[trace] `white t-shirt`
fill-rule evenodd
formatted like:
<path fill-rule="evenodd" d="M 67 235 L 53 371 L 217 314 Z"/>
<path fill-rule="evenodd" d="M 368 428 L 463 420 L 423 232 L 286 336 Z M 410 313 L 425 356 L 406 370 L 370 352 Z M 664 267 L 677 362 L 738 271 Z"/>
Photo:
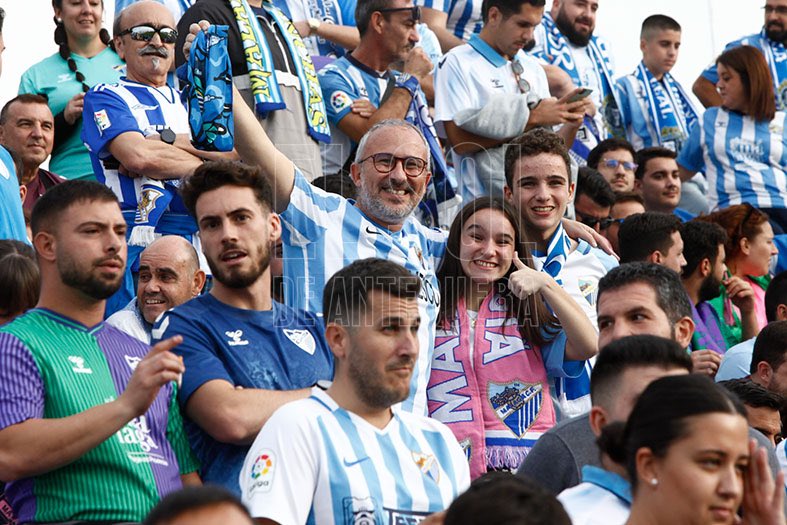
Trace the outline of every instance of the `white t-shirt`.
<path fill-rule="evenodd" d="M 286 404 L 275 412 L 263 427 L 250 449 L 239 478 L 243 501 L 254 518 L 267 518 L 284 525 L 309 524 L 320 525 L 340 525 L 356 523 L 417 523 L 430 514 L 443 510 L 470 485 L 469 468 L 466 458 L 451 431 L 437 420 L 394 410 L 393 418 L 384 429 L 379 429 L 357 415 L 339 407 L 329 395 L 318 388 L 313 388 L 311 397 Z"/>

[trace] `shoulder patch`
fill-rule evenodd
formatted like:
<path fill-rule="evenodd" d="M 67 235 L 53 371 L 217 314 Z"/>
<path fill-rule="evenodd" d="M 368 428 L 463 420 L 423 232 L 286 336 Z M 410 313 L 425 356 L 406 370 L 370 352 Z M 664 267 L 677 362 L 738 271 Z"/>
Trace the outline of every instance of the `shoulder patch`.
<path fill-rule="evenodd" d="M 101 110 L 94 112 L 94 120 L 98 129 L 100 134 L 104 134 L 102 132 L 111 127 L 111 122 L 105 109 L 101 109 Z"/>
<path fill-rule="evenodd" d="M 346 93 L 342 91 L 336 91 L 331 95 L 330 102 L 333 109 L 337 112 L 339 112 L 351 106 L 353 101 L 351 97 Z"/>

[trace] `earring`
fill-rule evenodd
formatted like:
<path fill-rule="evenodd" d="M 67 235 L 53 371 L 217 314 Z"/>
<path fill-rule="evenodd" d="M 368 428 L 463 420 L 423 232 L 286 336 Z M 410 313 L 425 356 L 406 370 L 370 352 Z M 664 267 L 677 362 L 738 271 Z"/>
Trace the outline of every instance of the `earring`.
<path fill-rule="evenodd" d="M 658 484 L 658 479 L 654 478 L 650 480 L 650 485 L 654 487 L 656 487 Z"/>

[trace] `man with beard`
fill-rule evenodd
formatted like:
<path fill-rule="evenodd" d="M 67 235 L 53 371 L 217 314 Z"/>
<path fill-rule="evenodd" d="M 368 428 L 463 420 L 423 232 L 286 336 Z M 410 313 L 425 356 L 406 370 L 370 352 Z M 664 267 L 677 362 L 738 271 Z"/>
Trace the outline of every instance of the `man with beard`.
<path fill-rule="evenodd" d="M 118 197 L 128 227 L 129 263 L 124 285 L 110 300 L 107 309 L 109 315 L 122 308 L 134 297 L 133 272 L 137 271 L 139 254 L 159 235 L 180 235 L 195 243 L 196 249 L 200 251 L 195 235 L 197 228 L 184 207 L 176 189 L 181 180 L 190 175 L 205 159 L 228 158 L 235 154 L 197 151 L 191 144 L 187 109 L 181 102 L 179 92 L 167 85 L 167 75 L 173 62 L 177 33 L 172 15 L 164 5 L 150 0 L 143 0 L 128 7 L 116 17 L 113 28 L 115 47 L 120 57 L 126 61 L 127 75 L 116 84 L 99 84 L 85 95 L 82 138 L 89 150 L 97 180 L 111 188 Z"/>
<path fill-rule="evenodd" d="M 32 215 L 33 240 L 41 272 L 41 292 L 37 307 L 0 328 L 0 479 L 8 481 L 6 495 L 21 523 L 93 522 L 140 522 L 162 496 L 182 486 L 182 480 L 195 477 L 196 464 L 186 441 L 175 395 L 175 384 L 185 367 L 172 351 L 182 338 L 171 338 L 151 347 L 102 322 L 105 300 L 121 285 L 126 259 L 125 224 L 113 191 L 95 182 L 71 181 L 53 187 L 37 202 Z"/>
<path fill-rule="evenodd" d="M 752 355 L 754 350 L 756 338 L 752 338 L 730 348 L 724 355 L 716 379 L 718 381 L 747 377 L 751 373 Z M 787 272 L 782 272 L 774 277 L 769 285 L 765 295 L 766 315 L 769 324 L 774 322 L 787 320 Z M 787 394 L 787 387 L 781 394 Z"/>
<path fill-rule="evenodd" d="M 682 271 L 682 281 L 692 305 L 692 315 L 695 325 L 695 332 L 692 338 L 692 347 L 693 351 L 711 350 L 718 355 L 717 362 L 727 349 L 718 325 L 719 321 L 713 309 L 707 302 L 719 295 L 726 268 L 725 263 L 725 244 L 727 240 L 726 232 L 717 224 L 701 221 L 691 221 L 683 225 L 682 232 L 684 243 L 684 256 L 686 263 Z"/>
<path fill-rule="evenodd" d="M 595 0 L 554 0 L 551 11 L 543 16 L 542 23 L 535 32 L 535 46 L 530 53 L 547 63 L 560 67 L 568 74 L 575 85 L 594 90 L 590 96 L 597 110 L 593 117 L 585 117 L 583 126 L 579 130 L 571 151 L 575 160 L 582 163 L 599 141 L 615 136 L 624 136 L 614 84 L 614 65 L 608 47 L 604 41 L 593 35 L 599 1 Z"/>
<path fill-rule="evenodd" d="M 281 221 L 272 208 L 272 189 L 258 168 L 230 162 L 206 162 L 181 187 L 184 203 L 197 222 L 204 253 L 215 279 L 210 293 L 198 297 L 164 314 L 152 331 L 154 340 L 181 334 L 185 342 L 176 350 L 183 358 L 187 370 L 178 393 L 180 404 L 188 418 L 186 427 L 191 444 L 201 462 L 201 476 L 206 482 L 221 485 L 239 495 L 238 476 L 249 445 L 273 412 L 283 404 L 309 395 L 308 388 L 332 377 L 332 358 L 324 339 L 321 321 L 315 314 L 291 308 L 272 300 L 270 266 L 273 247 L 281 234 Z"/>
<path fill-rule="evenodd" d="M 326 284 L 323 296 L 326 338 L 336 361 L 334 381 L 326 391 L 313 387 L 309 398 L 293 402 L 276 411 L 254 441 L 240 475 L 243 500 L 258 523 L 273 524 L 309 523 L 331 525 L 373 523 L 418 523 L 430 514 L 442 511 L 469 486 L 469 467 L 465 456 L 448 427 L 433 419 L 404 412 L 393 406 L 407 398 L 419 350 L 418 330 L 422 321 L 418 304 L 420 280 L 403 267 L 384 259 L 359 259 L 336 273 Z"/>
<path fill-rule="evenodd" d="M 743 45 L 753 46 L 760 50 L 768 63 L 773 83 L 777 110 L 787 110 L 787 50 L 785 46 L 787 42 L 787 0 L 766 0 L 763 10 L 764 14 L 764 26 L 760 32 L 728 43 L 725 50 Z M 716 84 L 719 79 L 715 61 L 699 76 L 693 85 L 693 92 L 705 107 L 720 106 L 722 102 L 721 98 L 716 89 Z"/>
<path fill-rule="evenodd" d="M 484 25 L 480 33 L 471 37 L 468 43 L 451 50 L 439 63 L 435 81 L 435 119 L 443 123 L 446 136 L 452 148 L 457 175 L 465 203 L 484 194 L 502 198 L 505 185 L 503 170 L 505 143 L 530 129 L 540 126 L 562 126 L 558 133 L 568 145 L 572 143 L 585 113 L 586 101 L 568 102 L 575 90 L 561 99 L 551 98 L 546 74 L 538 61 L 522 52 L 522 48 L 532 41 L 535 28 L 539 25 L 544 11 L 544 0 L 492 0 L 484 3 L 483 13 Z"/>
<path fill-rule="evenodd" d="M 206 282 L 206 274 L 200 267 L 198 255 L 192 245 L 180 236 L 169 235 L 157 239 L 141 253 L 136 297 L 123 309 L 106 319 L 108 323 L 146 343 L 150 344 L 152 327 L 159 315 L 199 295 Z"/>

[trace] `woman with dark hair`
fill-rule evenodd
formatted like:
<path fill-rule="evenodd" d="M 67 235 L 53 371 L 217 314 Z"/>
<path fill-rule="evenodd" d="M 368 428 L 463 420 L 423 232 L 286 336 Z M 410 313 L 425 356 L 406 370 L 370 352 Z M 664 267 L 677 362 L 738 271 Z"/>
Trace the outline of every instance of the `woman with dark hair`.
<path fill-rule="evenodd" d="M 33 249 L 28 245 L 20 241 L 0 239 L 0 290 L 4 290 L 0 295 L 0 325 L 6 324 L 26 311 L 34 307 L 38 301 L 40 286 L 40 274 Z"/>
<path fill-rule="evenodd" d="M 555 425 L 556 417 L 547 377 L 574 377 L 582 372 L 585 360 L 597 354 L 597 337 L 594 328 L 579 306 L 549 274 L 534 270 L 516 211 L 506 202 L 489 197 L 482 197 L 466 205 L 454 221 L 449 233 L 445 255 L 437 274 L 442 298 L 438 316 L 435 348 L 427 396 L 430 414 L 450 427 L 469 457 L 472 478 L 478 477 L 489 469 L 516 469 L 540 435 Z"/>
<path fill-rule="evenodd" d="M 753 441 L 749 443 L 746 412 L 740 401 L 705 376 L 691 374 L 659 378 L 648 386 L 638 400 L 626 424 L 612 424 L 604 428 L 599 443 L 600 448 L 617 462 L 625 465 L 632 486 L 633 500 L 627 525 L 700 525 L 740 523 L 744 525 L 784 525 L 784 475 L 780 472 L 776 480 L 772 478 L 764 449 L 757 450 Z M 742 503 L 743 521 L 738 521 L 737 512 Z"/>
<path fill-rule="evenodd" d="M 755 336 L 768 322 L 765 310 L 765 293 L 770 282 L 770 264 L 772 256 L 779 253 L 773 241 L 774 234 L 767 215 L 749 204 L 740 204 L 697 218 L 700 220 L 720 225 L 728 235 L 725 247 L 726 262 L 729 272 L 718 297 L 707 301 L 716 313 L 717 321 L 728 348 Z"/>
<path fill-rule="evenodd" d="M 59 46 L 58 52 L 29 68 L 22 76 L 18 94 L 39 94 L 47 97 L 50 109 L 55 117 L 55 134 L 54 145 L 49 170 L 67 179 L 94 178 L 90 157 L 81 139 L 83 99 L 86 92 L 96 84 L 118 82 L 125 64 L 109 46 L 111 39 L 108 31 L 101 27 L 104 10 L 103 0 L 52 0 L 56 26 L 54 34 L 55 43 Z"/>
<path fill-rule="evenodd" d="M 708 197 L 711 210 L 722 209 L 732 205 L 747 202 L 768 213 L 778 234 L 787 229 L 787 142 L 785 133 L 787 116 L 784 112 L 776 112 L 772 82 L 767 64 L 760 51 L 751 46 L 739 46 L 723 52 L 717 59 L 719 78 L 717 88 L 722 100 L 722 107 L 709 107 L 692 128 L 689 138 L 677 158 L 682 179 L 686 180 L 699 171 L 704 172 L 708 181 L 709 191 Z"/>

